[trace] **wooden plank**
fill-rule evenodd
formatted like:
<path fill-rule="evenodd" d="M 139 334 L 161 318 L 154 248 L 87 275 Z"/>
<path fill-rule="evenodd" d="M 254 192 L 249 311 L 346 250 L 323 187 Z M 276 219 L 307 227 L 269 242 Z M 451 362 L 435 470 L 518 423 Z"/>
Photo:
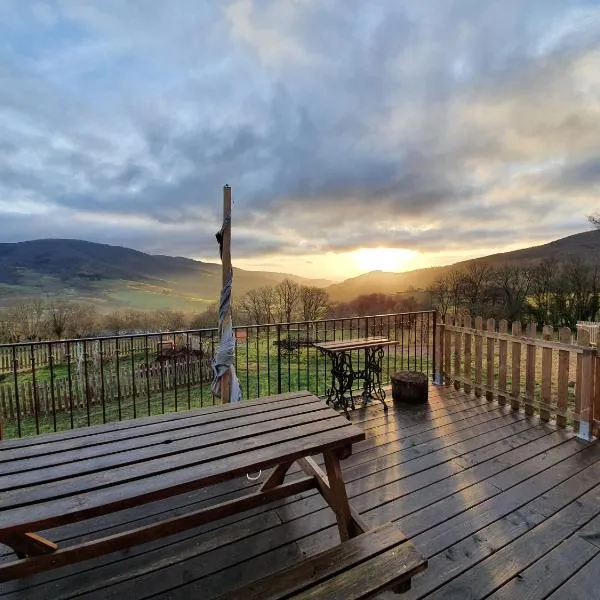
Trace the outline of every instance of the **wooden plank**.
<path fill-rule="evenodd" d="M 482 381 L 483 351 L 483 319 L 479 315 L 475 320 L 475 328 L 478 332 L 475 336 L 474 340 L 475 350 L 475 387 L 474 392 L 476 397 L 481 397 L 482 393 L 481 385 Z"/>
<path fill-rule="evenodd" d="M 283 484 L 286 474 L 289 470 L 293 462 L 285 462 L 276 466 L 269 476 L 265 481 L 260 487 L 260 491 L 265 491 Z"/>
<path fill-rule="evenodd" d="M 551 417 L 552 366 L 553 356 L 553 350 L 549 348 L 543 348 L 542 353 L 542 373 L 540 407 L 540 417 L 543 422 L 548 422 Z M 543 339 L 547 340 L 552 339 L 554 331 L 552 325 L 545 325 L 542 332 Z"/>
<path fill-rule="evenodd" d="M 466 532 L 458 535 L 454 544 L 439 551 L 430 560 L 429 578 L 420 582 L 418 593 L 424 595 L 434 590 L 431 598 L 439 598 L 446 593 L 450 598 L 457 589 L 472 581 L 476 598 L 484 597 L 545 553 L 598 512 L 598 461 L 583 471 L 585 475 L 566 479 L 547 493 L 540 495 L 526 503 L 515 507 L 512 513 L 505 515 L 502 509 L 484 520 L 485 526 L 481 529 L 479 521 L 465 523 Z M 487 573 L 486 581 L 481 581 L 483 570 Z M 544 544 L 548 544 L 544 549 L 539 548 Z M 491 584 L 491 589 L 484 589 Z"/>
<path fill-rule="evenodd" d="M 281 600 L 289 597 L 289 595 L 311 587 L 340 573 L 351 569 L 365 561 L 403 543 L 406 539 L 403 533 L 394 525 L 390 523 L 385 523 L 362 535 L 351 539 L 346 543 L 335 546 L 286 569 L 268 577 L 244 586 L 243 590 L 237 589 L 221 596 L 218 600 L 232 600 L 242 597 L 246 600 Z"/>
<path fill-rule="evenodd" d="M 565 540 L 550 552 L 540 558 L 531 566 L 519 573 L 487 598 L 487 600 L 513 600 L 517 598 L 526 598 L 530 600 L 543 600 L 577 572 L 591 559 L 598 554 L 600 550 L 576 535 Z"/>
<path fill-rule="evenodd" d="M 472 375 L 472 335 L 469 333 L 464 333 L 463 337 L 464 341 L 464 365 L 463 374 L 465 382 L 463 387 L 465 394 L 470 394 L 472 389 L 470 384 Z M 465 315 L 463 322 L 464 327 L 468 332 L 471 328 L 471 315 Z"/>
<path fill-rule="evenodd" d="M 269 468 L 285 460 L 291 460 L 357 442 L 365 438 L 365 434 L 353 425 L 342 426 L 332 430 L 325 427 L 320 428 L 319 423 L 299 428 L 307 438 L 277 443 L 277 433 L 262 436 L 259 443 L 256 438 L 236 444 L 235 453 L 224 457 L 221 450 L 215 450 L 221 457 L 217 460 L 212 459 L 215 451 L 211 449 L 189 453 L 187 457 L 190 461 L 182 464 L 180 455 L 161 459 L 155 464 L 151 461 L 144 463 L 142 470 L 137 464 L 111 470 L 109 480 L 101 473 L 30 488 L 27 493 L 27 506 L 20 505 L 24 498 L 22 490 L 4 493 L 0 499 L 2 507 L 17 506 L 0 511 L 0 530 L 6 533 L 47 529 L 58 525 L 88 518 L 183 493 L 261 469 Z M 94 494 L 82 493 L 94 489 Z M 30 507 L 35 502 L 35 511 Z M 151 478 L 147 473 L 155 473 Z"/>
<path fill-rule="evenodd" d="M 598 583 L 600 580 L 600 556 L 597 555 L 591 560 L 551 595 L 548 598 L 548 600 L 598 600 Z"/>
<path fill-rule="evenodd" d="M 391 549 L 373 558 L 364 561 L 351 570 L 342 573 L 310 589 L 291 596 L 294 600 L 317 600 L 326 598 L 330 600 L 361 600 L 372 598 L 377 594 L 389 588 L 405 581 L 427 568 L 427 562 L 410 543 L 406 543 L 396 548 Z"/>
<path fill-rule="evenodd" d="M 31 445 L 37 446 L 46 443 L 54 444 L 59 440 L 70 440 L 82 437 L 88 437 L 96 433 L 107 435 L 114 431 L 129 430 L 134 430 L 139 427 L 146 427 L 152 424 L 168 424 L 173 421 L 184 421 L 190 417 L 201 414 L 206 415 L 225 412 L 230 410 L 235 411 L 243 410 L 250 413 L 263 404 L 277 403 L 291 399 L 298 399 L 305 398 L 309 401 L 314 401 L 315 396 L 306 390 L 297 392 L 288 392 L 255 400 L 249 400 L 234 404 L 210 406 L 191 410 L 122 421 L 102 424 L 98 425 L 15 440 L 7 440 L 2 442 L 1 449 L 6 450 L 12 448 L 24 448 Z M 68 402 L 64 406 L 68 408 Z"/>
<path fill-rule="evenodd" d="M 205 456 L 212 456 L 214 460 L 230 455 L 240 443 L 252 448 L 255 441 L 260 445 L 262 436 L 266 434 L 276 434 L 276 444 L 294 439 L 299 427 L 305 426 L 314 427 L 316 431 L 342 426 L 342 418 L 329 408 L 321 405 L 320 410 L 231 429 L 212 431 L 210 425 L 206 426 L 207 432 L 200 430 L 192 431 L 192 435 L 173 440 L 170 436 L 163 437 L 163 441 L 147 447 L 145 446 L 113 453 L 95 455 L 78 460 L 73 460 L 73 453 L 64 453 L 57 456 L 68 455 L 69 462 L 59 462 L 45 469 L 41 466 L 40 461 L 36 459 L 36 467 L 24 472 L 15 472 L 0 476 L 0 489 L 3 495 L 12 490 L 35 486 L 45 485 L 58 480 L 67 480 L 106 470 L 112 477 L 113 469 L 130 465 L 135 466 L 141 477 L 144 472 L 149 476 L 153 475 L 150 463 L 159 467 L 166 460 L 175 457 L 181 464 L 185 464 L 191 456 L 202 448 L 211 449 L 205 452 Z"/>
<path fill-rule="evenodd" d="M 124 532 L 58 550 L 49 554 L 47 549 L 41 556 L 0 565 L 0 582 L 32 575 L 39 572 L 79 562 L 128 548 L 134 545 L 150 542 L 158 538 L 172 535 L 224 517 L 251 509 L 296 494 L 303 492 L 315 487 L 314 478 L 306 477 L 301 479 L 213 506 Z"/>
<path fill-rule="evenodd" d="M 321 400 L 313 403 L 304 403 L 299 406 L 292 405 L 288 407 L 241 416 L 231 419 L 218 419 L 212 420 L 210 416 L 195 417 L 173 429 L 151 433 L 157 428 L 152 428 L 146 436 L 139 435 L 129 438 L 120 434 L 114 439 L 103 437 L 95 443 L 93 437 L 87 446 L 77 443 L 73 449 L 58 450 L 66 447 L 67 442 L 59 441 L 57 447 L 45 445 L 47 455 L 35 455 L 22 458 L 17 457 L 3 464 L 3 474 L 17 473 L 22 474 L 29 470 L 40 469 L 46 470 L 50 467 L 59 465 L 67 469 L 70 462 L 80 462 L 98 457 L 106 460 L 110 454 L 114 461 L 127 460 L 127 452 L 144 448 L 158 456 L 164 453 L 174 453 L 178 444 L 194 444 L 192 440 L 204 435 L 222 433 L 229 436 L 231 440 L 244 436 L 247 431 L 254 431 L 263 424 L 267 428 L 278 428 L 280 419 L 290 419 L 289 424 L 319 420 L 329 413 L 329 409 Z M 53 472 L 44 474 L 42 477 L 56 476 Z M 3 479 L 0 475 L 0 489 L 4 489 Z M 17 451 L 11 450 L 13 457 Z M 101 463 L 95 463 L 96 468 Z"/>
<path fill-rule="evenodd" d="M 155 433 L 166 435 L 169 431 L 181 430 L 196 425 L 207 423 L 215 423 L 260 414 L 267 416 L 268 412 L 297 407 L 300 412 L 303 405 L 324 404 L 321 400 L 312 395 L 304 395 L 278 399 L 274 402 L 268 401 L 257 405 L 244 402 L 222 406 L 210 407 L 170 414 L 173 418 L 163 421 L 158 417 L 148 417 L 138 420 L 135 427 L 126 426 L 115 429 L 109 424 L 74 430 L 80 434 L 74 438 L 64 437 L 63 432 L 39 436 L 36 444 L 36 438 L 24 438 L 20 440 L 8 440 L 0 445 L 1 452 L 0 462 L 42 455 L 66 450 L 87 448 L 96 444 L 109 443 L 137 438 L 143 438 Z M 128 421 L 122 421 L 121 424 L 127 425 Z M 179 415 L 186 415 L 182 419 Z"/>
<path fill-rule="evenodd" d="M 556 422 L 559 427 L 566 427 L 567 423 L 566 413 L 568 408 L 570 359 L 570 352 L 567 350 L 559 350 L 557 382 L 557 415 Z M 561 327 L 559 330 L 559 340 L 566 344 L 571 342 L 572 336 L 571 330 L 567 327 Z"/>
<path fill-rule="evenodd" d="M 494 338 L 487 336 L 487 334 L 495 332 L 495 319 L 491 318 L 486 321 L 486 338 L 487 342 L 486 347 L 486 385 L 488 389 L 486 392 L 486 400 L 490 402 L 494 400 L 494 394 L 491 390 L 494 388 L 495 368 L 495 343 Z"/>
<path fill-rule="evenodd" d="M 536 372 L 536 353 L 537 327 L 536 323 L 528 323 L 526 330 L 526 337 L 532 341 L 526 345 L 526 366 L 525 389 L 526 393 L 525 404 L 525 413 L 530 416 L 534 414 L 535 410 L 535 394 Z"/>
<path fill-rule="evenodd" d="M 512 378 L 511 387 L 511 408 L 514 410 L 519 410 L 520 406 L 520 390 L 521 368 L 521 340 L 515 341 L 511 344 L 512 354 L 512 363 L 511 374 Z M 513 322 L 512 327 L 512 335 L 515 337 L 521 337 L 521 324 L 518 322 Z"/>
<path fill-rule="evenodd" d="M 557 350 L 563 349 L 580 354 L 583 352 L 583 347 L 576 345 L 566 345 L 560 342 L 537 340 L 535 345 L 539 348 L 548 347 Z M 529 341 L 527 337 L 520 334 L 516 337 L 505 332 L 499 332 L 497 333 L 489 334 L 496 340 L 504 340 L 508 342 L 514 342 L 519 341 L 523 344 L 525 344 Z M 463 333 L 467 332 L 474 334 L 474 330 L 467 331 L 467 328 L 452 326 L 447 326 L 451 331 L 455 332 L 459 330 Z"/>
<path fill-rule="evenodd" d="M 498 398 L 499 405 L 506 405 L 506 396 L 504 393 L 507 389 L 507 348 L 508 344 L 505 339 L 499 339 L 499 374 L 498 387 L 499 391 Z M 500 334 L 506 334 L 508 330 L 508 322 L 504 319 L 499 322 L 499 330 Z"/>

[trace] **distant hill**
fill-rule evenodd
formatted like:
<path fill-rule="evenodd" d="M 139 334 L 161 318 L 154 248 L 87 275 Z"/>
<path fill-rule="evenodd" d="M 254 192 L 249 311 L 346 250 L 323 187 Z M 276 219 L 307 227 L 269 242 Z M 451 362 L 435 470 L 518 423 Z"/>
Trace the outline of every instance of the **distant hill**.
<path fill-rule="evenodd" d="M 335 301 L 348 301 L 362 294 L 377 293 L 388 293 L 404 292 L 412 288 L 417 289 L 424 289 L 433 283 L 435 279 L 452 269 L 467 265 L 472 262 L 484 262 L 494 267 L 510 264 L 529 265 L 551 257 L 563 260 L 571 256 L 578 256 L 586 260 L 600 263 L 600 231 L 593 230 L 573 235 L 541 245 L 504 253 L 499 253 L 447 266 L 435 267 L 399 273 L 392 273 L 377 271 L 370 272 L 327 287 L 330 298 Z"/>
<path fill-rule="evenodd" d="M 203 310 L 209 303 L 217 301 L 221 285 L 221 265 L 179 257 L 151 255 L 128 248 L 69 239 L 46 239 L 15 243 L 0 244 L 0 304 L 19 297 L 45 295 L 87 300 L 106 310 L 122 307 L 149 309 L 170 308 L 184 310 Z M 287 277 L 304 284 L 325 287 L 331 281 L 306 279 L 288 274 L 235 269 L 235 294 L 240 295 L 253 288 L 275 284 Z"/>

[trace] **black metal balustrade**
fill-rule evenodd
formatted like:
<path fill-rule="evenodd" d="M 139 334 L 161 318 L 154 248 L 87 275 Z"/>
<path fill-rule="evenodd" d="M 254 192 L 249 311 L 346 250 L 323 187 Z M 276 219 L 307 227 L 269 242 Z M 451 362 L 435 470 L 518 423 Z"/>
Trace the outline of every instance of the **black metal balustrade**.
<path fill-rule="evenodd" d="M 218 341 L 217 329 L 180 331 L 0 345 L 0 430 L 4 438 L 19 437 L 211 405 L 216 402 L 209 388 L 212 377 L 212 360 Z M 417 370 L 432 376 L 435 370 L 435 311 L 370 316 L 234 327 L 237 340 L 236 369 L 245 398 L 255 398 L 281 392 L 305 389 L 324 397 L 331 385 L 331 364 L 312 344 L 318 342 L 349 339 L 378 335 L 398 342 L 384 349 L 381 378 L 384 384 L 389 383 L 391 374 L 398 370 Z M 358 352 L 355 359 L 360 370 L 364 355 Z"/>

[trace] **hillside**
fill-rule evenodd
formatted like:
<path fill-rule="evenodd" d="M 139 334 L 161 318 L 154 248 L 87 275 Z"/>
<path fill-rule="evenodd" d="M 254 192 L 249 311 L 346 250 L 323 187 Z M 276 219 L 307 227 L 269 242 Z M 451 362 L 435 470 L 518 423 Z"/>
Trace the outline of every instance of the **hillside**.
<path fill-rule="evenodd" d="M 92 302 L 101 310 L 128 307 L 152 309 L 169 308 L 183 310 L 201 310 L 218 299 L 221 285 L 221 265 L 184 258 L 148 254 L 127 248 L 76 240 L 46 239 L 0 245 L 0 304 L 25 296 L 60 296 Z M 306 279 L 288 274 L 235 269 L 235 294 L 240 295 L 255 287 L 276 284 L 287 276 L 303 284 L 326 286 L 330 281 Z"/>
<path fill-rule="evenodd" d="M 411 288 L 420 289 L 427 288 L 436 278 L 454 268 L 464 266 L 472 262 L 484 262 L 496 268 L 507 264 L 530 265 L 544 259 L 554 257 L 562 261 L 570 256 L 578 256 L 585 260 L 600 263 L 600 231 L 593 230 L 573 235 L 541 245 L 504 253 L 499 253 L 447 266 L 435 267 L 399 273 L 392 273 L 377 271 L 370 272 L 327 287 L 331 299 L 335 301 L 347 301 L 362 294 L 375 293 L 392 293 L 406 291 Z"/>

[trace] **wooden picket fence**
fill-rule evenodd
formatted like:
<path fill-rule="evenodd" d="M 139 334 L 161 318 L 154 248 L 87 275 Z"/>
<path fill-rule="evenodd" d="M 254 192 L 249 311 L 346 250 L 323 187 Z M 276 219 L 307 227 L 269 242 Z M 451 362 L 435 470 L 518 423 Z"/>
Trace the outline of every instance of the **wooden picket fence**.
<path fill-rule="evenodd" d="M 17 345 L 0 348 L 0 374 L 14 372 L 15 361 L 17 361 L 16 369 L 21 372 L 29 370 L 34 366 L 38 368 L 45 367 L 50 364 L 50 355 L 52 354 L 53 363 L 58 364 L 64 362 L 68 354 L 74 355 L 82 350 L 83 342 L 75 341 L 70 341 L 68 346 L 66 342 L 53 341 L 31 344 Z M 151 352 L 155 350 L 157 342 L 153 338 L 159 339 L 160 334 L 155 335 L 131 337 L 120 341 L 119 350 L 120 355 L 127 355 L 133 353 L 143 352 L 148 344 L 151 344 Z M 117 346 L 117 338 L 103 340 L 102 351 L 108 356 L 115 353 Z"/>
<path fill-rule="evenodd" d="M 37 382 L 34 386 L 33 381 L 21 382 L 16 390 L 13 383 L 0 384 L 0 421 L 6 421 L 38 414 L 44 415 L 77 409 L 139 398 L 172 390 L 176 387 L 194 386 L 211 381 L 212 373 L 210 359 L 204 358 L 194 358 L 189 360 L 175 361 L 165 361 L 162 365 L 157 363 L 137 365 L 134 370 L 126 368 L 121 369 L 117 378 L 117 372 L 105 373 L 102 380 L 90 376 L 87 384 L 74 375 L 71 379 L 65 378 L 55 378 L 52 386 L 50 381 Z"/>
<path fill-rule="evenodd" d="M 484 393 L 488 401 L 497 400 L 500 405 L 510 405 L 513 410 L 523 409 L 527 415 L 538 414 L 542 421 L 553 421 L 560 427 L 571 425 L 583 437 L 589 440 L 600 416 L 600 361 L 595 348 L 590 346 L 590 333 L 584 329 L 579 329 L 577 338 L 573 339 L 571 329 L 564 327 L 555 332 L 551 326 L 543 326 L 541 339 L 536 324 L 529 324 L 523 332 L 521 322 L 509 323 L 501 319 L 497 328 L 495 319 L 488 319 L 485 323 L 481 317 L 473 319 L 469 315 L 456 318 L 451 317 L 438 324 L 436 351 L 438 374 L 446 384 L 481 397 Z"/>

